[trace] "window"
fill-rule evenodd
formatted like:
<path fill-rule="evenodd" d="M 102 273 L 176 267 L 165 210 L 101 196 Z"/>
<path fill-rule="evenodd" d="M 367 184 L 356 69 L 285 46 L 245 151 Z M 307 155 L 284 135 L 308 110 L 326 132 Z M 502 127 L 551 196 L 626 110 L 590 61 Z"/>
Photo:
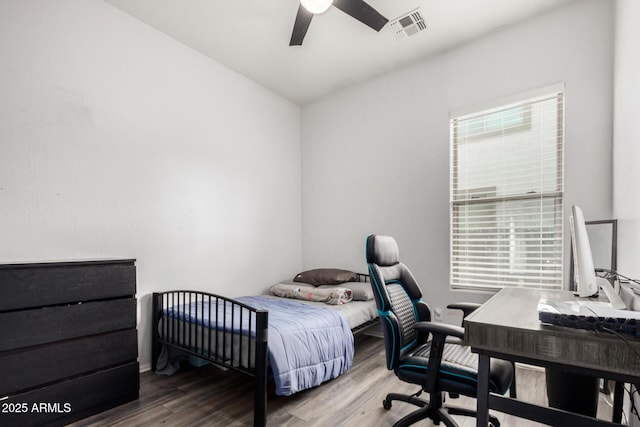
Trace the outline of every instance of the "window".
<path fill-rule="evenodd" d="M 496 289 L 509 286 L 516 287 L 560 289 L 562 284 L 563 110 L 563 91 L 556 91 L 499 107 L 451 117 L 451 284 L 453 288 L 476 289 Z"/>

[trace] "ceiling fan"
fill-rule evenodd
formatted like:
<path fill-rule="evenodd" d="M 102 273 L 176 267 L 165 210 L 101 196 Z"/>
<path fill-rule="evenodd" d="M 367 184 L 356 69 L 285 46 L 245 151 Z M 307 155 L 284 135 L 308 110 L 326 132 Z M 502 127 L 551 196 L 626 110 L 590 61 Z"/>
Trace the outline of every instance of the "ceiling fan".
<path fill-rule="evenodd" d="M 294 26 L 289 46 L 301 45 L 314 15 L 323 13 L 332 5 L 359 21 L 377 31 L 380 31 L 389 20 L 383 16 L 363 0 L 300 0 L 300 5 L 298 9 Z"/>

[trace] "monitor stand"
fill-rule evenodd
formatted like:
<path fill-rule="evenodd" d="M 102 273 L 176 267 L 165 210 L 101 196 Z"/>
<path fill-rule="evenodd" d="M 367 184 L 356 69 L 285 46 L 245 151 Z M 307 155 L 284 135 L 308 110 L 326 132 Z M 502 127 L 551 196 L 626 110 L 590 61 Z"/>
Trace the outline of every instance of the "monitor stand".
<path fill-rule="evenodd" d="M 626 310 L 627 306 L 626 305 L 619 295 L 613 288 L 608 280 L 600 277 L 596 277 L 596 282 L 601 290 L 602 289 L 609 300 L 612 308 L 620 310 Z"/>

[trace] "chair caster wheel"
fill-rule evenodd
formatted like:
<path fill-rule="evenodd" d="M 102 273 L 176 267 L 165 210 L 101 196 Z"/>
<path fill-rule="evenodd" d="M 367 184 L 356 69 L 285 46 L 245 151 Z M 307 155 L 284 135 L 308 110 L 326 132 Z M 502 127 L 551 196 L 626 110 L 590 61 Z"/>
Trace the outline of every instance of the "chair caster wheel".
<path fill-rule="evenodd" d="M 392 405 L 391 401 L 387 400 L 385 400 L 384 399 L 383 404 L 384 409 L 388 410 L 390 409 Z"/>

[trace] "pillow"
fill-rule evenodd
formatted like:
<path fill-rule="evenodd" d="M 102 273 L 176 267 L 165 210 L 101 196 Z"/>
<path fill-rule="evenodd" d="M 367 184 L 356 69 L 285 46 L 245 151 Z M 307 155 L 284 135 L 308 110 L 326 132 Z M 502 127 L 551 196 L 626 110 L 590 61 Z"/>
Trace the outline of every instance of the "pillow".
<path fill-rule="evenodd" d="M 299 287 L 311 288 L 316 287 L 312 285 L 307 283 L 299 282 L 294 281 L 296 280 L 290 279 L 286 279 L 278 282 L 277 283 L 277 284 L 288 285 L 295 285 Z"/>
<path fill-rule="evenodd" d="M 352 290 L 335 286 L 330 286 L 322 288 L 306 285 L 276 284 L 270 288 L 270 293 L 273 295 L 286 298 L 293 298 L 310 301 L 323 302 L 334 305 L 349 303 L 353 299 Z"/>
<path fill-rule="evenodd" d="M 374 297 L 372 288 L 370 283 L 366 282 L 348 282 L 340 285 L 341 288 L 345 288 L 351 290 L 353 294 L 353 301 L 365 301 L 372 300 Z M 335 287 L 335 285 L 322 285 L 317 288 L 331 288 Z"/>
<path fill-rule="evenodd" d="M 309 283 L 315 286 L 326 285 L 334 285 L 357 280 L 357 274 L 351 271 L 339 269 L 327 268 L 322 268 L 320 269 L 315 269 L 302 272 L 296 275 L 293 280 L 297 282 Z"/>

